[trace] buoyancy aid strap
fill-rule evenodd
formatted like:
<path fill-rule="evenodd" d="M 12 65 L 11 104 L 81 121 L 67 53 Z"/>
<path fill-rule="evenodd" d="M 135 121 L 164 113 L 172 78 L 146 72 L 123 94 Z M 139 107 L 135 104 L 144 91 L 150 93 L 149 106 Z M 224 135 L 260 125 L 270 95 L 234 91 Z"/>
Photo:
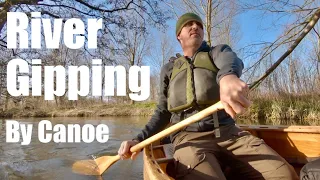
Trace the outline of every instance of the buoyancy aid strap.
<path fill-rule="evenodd" d="M 215 137 L 218 138 L 222 135 L 220 135 L 219 122 L 217 113 L 213 113 L 212 116 L 213 116 L 214 126 Z"/>

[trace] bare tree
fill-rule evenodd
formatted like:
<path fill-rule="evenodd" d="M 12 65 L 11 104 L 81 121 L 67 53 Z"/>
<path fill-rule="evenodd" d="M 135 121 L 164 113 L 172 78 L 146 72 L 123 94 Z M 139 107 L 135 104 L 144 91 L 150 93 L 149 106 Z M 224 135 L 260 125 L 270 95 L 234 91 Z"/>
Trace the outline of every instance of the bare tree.
<path fill-rule="evenodd" d="M 0 39 L 0 46 L 6 47 L 6 28 L 3 28 L 6 22 L 6 12 L 22 12 L 29 14 L 32 12 L 41 12 L 44 18 L 61 18 L 65 20 L 69 18 L 78 18 L 83 19 L 85 23 L 87 18 L 95 18 L 97 19 L 102 18 L 104 22 L 102 31 L 98 34 L 99 44 L 99 48 L 109 49 L 110 42 L 114 41 L 120 44 L 121 40 L 121 30 L 128 28 L 133 25 L 132 17 L 140 18 L 144 23 L 145 25 L 150 24 L 159 27 L 164 27 L 169 14 L 155 0 L 117 0 L 107 3 L 91 0 L 87 1 L 77 0 L 66 0 L 62 1 L 48 0 L 43 1 L 41 0 L 6 0 L 0 4 L 0 30 L 1 34 Z M 83 35 L 87 38 L 87 34 Z M 85 44 L 84 48 L 86 48 Z"/>
<path fill-rule="evenodd" d="M 310 62 L 310 66 L 313 68 L 310 68 L 311 75 L 313 75 L 312 78 L 310 78 L 314 85 L 313 93 L 314 92 L 320 92 L 320 25 L 318 24 L 313 28 L 313 32 L 308 39 L 308 41 L 312 44 L 311 46 L 310 53 L 308 53 L 308 59 Z"/>
<path fill-rule="evenodd" d="M 132 66 L 136 65 L 137 66 L 141 66 L 145 57 L 149 54 L 150 50 L 149 34 L 144 23 L 137 18 L 133 20 L 135 23 L 128 29 L 122 33 L 123 39 L 122 37 L 122 42 L 118 48 L 118 49 L 122 49 L 117 51 L 118 56 L 117 56 L 119 60 L 118 61 L 117 63 L 122 65 L 126 67 L 126 69 L 128 69 Z M 131 100 L 131 104 L 135 103 L 133 102 L 135 101 Z M 128 85 L 127 87 L 127 91 L 129 92 Z M 128 95 L 127 98 L 128 100 Z"/>
<path fill-rule="evenodd" d="M 151 67 L 151 80 L 152 98 L 153 100 L 157 99 L 157 95 L 160 89 L 160 71 L 163 65 L 169 62 L 170 58 L 174 56 L 174 42 L 168 35 L 161 32 L 157 32 L 152 39 L 153 39 L 153 46 L 154 47 L 150 48 L 150 53 L 147 59 L 146 64 L 150 65 Z M 160 42 L 155 43 L 154 41 L 158 40 L 156 39 L 160 39 Z M 177 39 L 176 42 L 178 42 Z"/>
<path fill-rule="evenodd" d="M 303 34 L 308 24 L 317 13 L 320 6 L 319 2 L 313 0 L 297 1 L 278 1 L 274 0 L 270 1 L 262 0 L 256 1 L 240 1 L 239 4 L 242 10 L 249 11 L 253 10 L 258 11 L 262 14 L 260 17 L 262 22 L 269 16 L 277 17 L 270 27 L 263 27 L 270 31 L 274 28 L 283 28 L 284 30 L 282 34 L 273 42 L 257 42 L 243 48 L 250 59 L 250 56 L 259 54 L 259 57 L 251 57 L 251 59 L 256 59 L 244 72 L 253 75 L 255 71 L 259 70 L 258 66 L 264 66 L 263 61 L 268 61 L 269 55 L 275 56 L 294 44 L 301 34 Z M 283 81 L 282 85 L 286 85 L 290 89 L 286 92 L 302 92 L 304 88 L 310 87 L 310 85 L 306 86 L 303 85 L 306 81 L 312 70 L 306 61 L 306 56 L 303 56 L 303 52 L 310 52 L 310 45 L 305 41 L 299 41 L 299 47 L 289 57 L 289 61 L 286 66 L 285 64 L 281 65 L 282 73 L 278 78 Z M 313 36 L 316 32 L 313 30 L 306 36 Z M 253 80 L 253 76 L 249 76 L 248 80 L 249 82 Z M 258 71 L 258 74 L 263 74 L 263 71 Z"/>
<path fill-rule="evenodd" d="M 204 21 L 204 27 L 206 39 L 209 45 L 218 44 L 228 44 L 234 47 L 239 40 L 240 36 L 238 29 L 238 25 L 234 19 L 238 12 L 237 5 L 234 0 L 220 0 L 214 1 L 210 0 L 204 1 L 206 0 L 180 0 L 178 1 L 170 1 L 168 4 L 173 7 L 177 7 L 173 10 L 176 15 L 181 14 L 187 12 L 193 12 L 201 16 Z"/>
<path fill-rule="evenodd" d="M 150 25 L 158 28 L 162 28 L 166 27 L 166 21 L 170 18 L 170 13 L 164 9 L 164 7 L 155 0 L 117 0 L 105 2 L 106 1 L 82 0 L 66 0 L 62 1 L 50 0 L 6 0 L 0 3 L 0 57 L 7 57 L 1 60 L 1 64 L 6 65 L 9 60 L 14 58 L 31 59 L 39 58 L 45 61 L 44 65 L 54 65 L 61 62 L 63 66 L 72 64 L 77 65 L 87 61 L 90 57 L 103 59 L 103 65 L 115 63 L 115 52 L 126 51 L 126 42 L 123 37 L 123 33 L 136 26 L 134 19 L 141 21 L 140 28 L 143 29 Z M 31 12 L 41 12 L 43 18 L 62 18 L 64 23 L 68 18 L 77 18 L 81 19 L 86 23 L 88 18 L 103 19 L 103 26 L 102 30 L 98 32 L 98 49 L 88 49 L 86 44 L 76 53 L 66 49 L 60 49 L 55 52 L 43 48 L 39 50 L 29 49 L 7 49 L 6 23 L 7 19 L 7 12 L 24 12 L 30 17 Z M 131 59 L 137 64 L 141 59 L 142 54 L 135 54 L 135 59 Z M 86 39 L 85 43 L 87 43 L 87 26 L 85 26 L 85 34 L 83 35 Z M 140 41 L 138 36 L 136 42 Z M 3 55 L 8 53 L 8 57 Z M 42 33 L 43 40 L 44 35 Z"/>

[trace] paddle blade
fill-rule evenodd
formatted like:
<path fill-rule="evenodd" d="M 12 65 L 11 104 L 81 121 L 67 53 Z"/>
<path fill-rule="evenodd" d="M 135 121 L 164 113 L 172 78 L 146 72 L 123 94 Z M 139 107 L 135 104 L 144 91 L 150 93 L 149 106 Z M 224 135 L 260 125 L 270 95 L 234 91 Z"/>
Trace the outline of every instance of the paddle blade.
<path fill-rule="evenodd" d="M 120 159 L 120 156 L 118 155 L 114 156 L 103 156 L 93 160 L 83 160 L 75 162 L 72 167 L 73 171 L 74 172 L 79 174 L 88 175 L 101 175 L 106 170 L 114 163 Z"/>
<path fill-rule="evenodd" d="M 120 156 L 118 155 L 114 156 L 102 156 L 96 159 L 95 160 L 95 161 L 99 168 L 101 174 L 105 172 L 103 171 L 106 171 L 109 167 L 120 159 Z"/>
<path fill-rule="evenodd" d="M 79 174 L 88 175 L 101 175 L 100 170 L 97 164 L 94 160 L 82 160 L 80 161 L 76 161 L 72 166 L 73 173 L 74 172 Z"/>

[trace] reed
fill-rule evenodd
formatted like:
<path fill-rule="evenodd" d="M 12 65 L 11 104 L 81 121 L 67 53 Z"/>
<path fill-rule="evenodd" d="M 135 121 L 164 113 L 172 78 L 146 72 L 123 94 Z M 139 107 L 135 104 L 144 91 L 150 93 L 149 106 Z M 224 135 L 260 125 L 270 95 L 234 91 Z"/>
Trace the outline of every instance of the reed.
<path fill-rule="evenodd" d="M 246 113 L 237 117 L 237 123 L 242 124 L 257 124 L 280 125 L 320 125 L 320 95 L 311 94 L 307 95 L 279 94 L 253 94 L 249 97 L 253 103 Z M 0 110 L 0 117 L 12 118 L 13 117 L 78 117 L 101 116 L 151 116 L 156 108 L 156 102 L 143 102 L 130 104 L 130 102 L 118 103 L 103 103 L 98 100 L 86 99 L 82 99 L 77 102 L 72 102 L 66 101 L 58 106 L 54 103 L 43 102 L 36 99 L 32 99 L 19 106 L 12 106 L 6 110 Z"/>

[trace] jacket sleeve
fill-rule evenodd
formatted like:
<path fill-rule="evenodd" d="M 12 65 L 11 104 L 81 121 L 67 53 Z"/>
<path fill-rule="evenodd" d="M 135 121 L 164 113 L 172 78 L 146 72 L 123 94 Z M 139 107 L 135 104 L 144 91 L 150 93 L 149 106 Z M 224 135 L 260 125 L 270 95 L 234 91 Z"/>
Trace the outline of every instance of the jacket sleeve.
<path fill-rule="evenodd" d="M 237 57 L 236 53 L 232 51 L 232 49 L 227 45 L 219 45 L 217 46 L 212 48 L 210 52 L 210 54 L 212 58 L 214 63 L 219 70 L 217 76 L 217 83 L 219 84 L 220 81 L 222 77 L 224 77 L 226 75 L 233 74 L 238 76 L 236 77 L 240 77 L 242 75 L 242 71 L 244 67 L 244 65 L 241 59 Z"/>
<path fill-rule="evenodd" d="M 173 62 L 168 63 L 162 67 L 160 75 L 160 84 L 159 101 L 156 109 L 153 115 L 140 134 L 137 135 L 134 139 L 134 140 L 138 140 L 140 142 L 148 138 L 164 129 L 169 123 L 170 122 L 171 114 L 168 110 L 167 107 L 167 95 L 169 82 L 171 74 Z"/>

